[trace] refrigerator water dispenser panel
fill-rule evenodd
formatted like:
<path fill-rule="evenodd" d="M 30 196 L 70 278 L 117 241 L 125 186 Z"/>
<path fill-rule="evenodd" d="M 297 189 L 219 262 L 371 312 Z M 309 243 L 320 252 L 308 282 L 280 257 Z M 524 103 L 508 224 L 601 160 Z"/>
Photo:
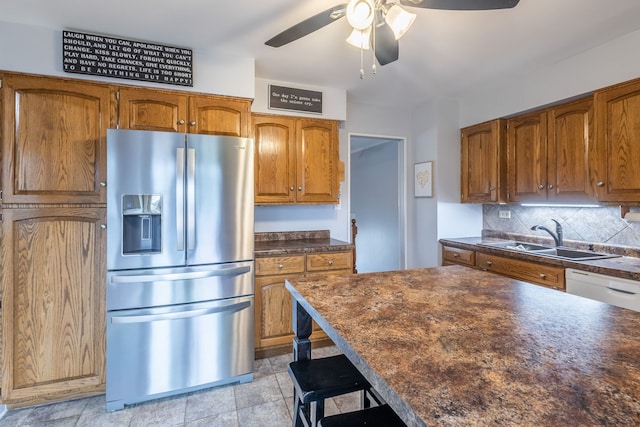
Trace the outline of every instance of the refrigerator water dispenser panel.
<path fill-rule="evenodd" d="M 123 195 L 122 204 L 122 246 L 124 255 L 139 255 L 160 253 L 162 249 L 162 235 L 161 231 L 162 215 L 162 196 L 154 194 L 136 194 L 134 195 Z"/>

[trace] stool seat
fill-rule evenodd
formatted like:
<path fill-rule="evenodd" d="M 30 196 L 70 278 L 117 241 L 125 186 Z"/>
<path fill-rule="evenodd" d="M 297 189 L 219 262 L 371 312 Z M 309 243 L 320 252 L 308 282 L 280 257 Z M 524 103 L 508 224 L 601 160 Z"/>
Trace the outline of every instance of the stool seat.
<path fill-rule="evenodd" d="M 324 399 L 359 391 L 365 391 L 362 402 L 364 407 L 369 407 L 369 399 L 366 394 L 366 390 L 370 390 L 371 386 L 368 382 L 346 356 L 339 355 L 315 359 L 298 360 L 289 364 L 288 371 L 294 385 L 294 398 L 295 404 L 293 422 L 294 427 L 305 426 L 315 427 L 318 420 L 324 416 Z M 311 403 L 315 403 L 313 410 Z"/>
<path fill-rule="evenodd" d="M 296 361 L 289 364 L 289 372 L 292 377 L 295 386 L 303 403 L 306 403 L 370 388 L 369 383 L 348 359 L 343 354 L 329 357 Z"/>
<path fill-rule="evenodd" d="M 388 405 L 383 405 L 369 408 L 357 411 L 334 415 L 323 418 L 318 422 L 318 427 L 406 427 L 406 425 Z"/>

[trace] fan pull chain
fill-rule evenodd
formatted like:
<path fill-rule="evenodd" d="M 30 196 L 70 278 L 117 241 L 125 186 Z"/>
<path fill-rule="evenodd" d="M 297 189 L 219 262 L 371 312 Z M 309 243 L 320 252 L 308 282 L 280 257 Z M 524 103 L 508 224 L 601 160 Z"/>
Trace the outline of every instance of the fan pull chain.
<path fill-rule="evenodd" d="M 372 25 L 372 74 L 375 75 L 376 73 L 376 61 L 375 56 L 376 36 L 376 30 L 375 19 Z"/>
<path fill-rule="evenodd" d="M 361 64 L 360 71 L 360 79 L 364 79 L 364 50 L 361 46 L 360 59 Z"/>

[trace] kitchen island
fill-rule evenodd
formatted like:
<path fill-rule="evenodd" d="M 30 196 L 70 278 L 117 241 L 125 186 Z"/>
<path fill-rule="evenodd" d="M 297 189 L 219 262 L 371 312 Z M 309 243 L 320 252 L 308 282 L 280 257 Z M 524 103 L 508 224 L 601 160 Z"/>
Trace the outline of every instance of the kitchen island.
<path fill-rule="evenodd" d="M 445 267 L 353 275 L 326 276 L 287 281 L 286 286 L 294 297 L 294 358 L 311 357 L 307 340 L 312 317 L 409 426 L 515 425 L 520 426 L 591 425 L 640 426 L 640 313 L 627 310 L 462 266 Z"/>

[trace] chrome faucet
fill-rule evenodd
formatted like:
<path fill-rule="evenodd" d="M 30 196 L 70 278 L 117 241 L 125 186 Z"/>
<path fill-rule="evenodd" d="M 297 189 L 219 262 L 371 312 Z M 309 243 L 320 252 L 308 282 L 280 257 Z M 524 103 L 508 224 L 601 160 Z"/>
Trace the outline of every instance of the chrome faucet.
<path fill-rule="evenodd" d="M 556 219 L 552 219 L 556 224 L 556 231 L 555 233 L 547 228 L 541 225 L 535 225 L 530 229 L 534 231 L 537 230 L 543 230 L 550 234 L 554 240 L 557 247 L 563 246 L 563 230 L 561 225 Z"/>

